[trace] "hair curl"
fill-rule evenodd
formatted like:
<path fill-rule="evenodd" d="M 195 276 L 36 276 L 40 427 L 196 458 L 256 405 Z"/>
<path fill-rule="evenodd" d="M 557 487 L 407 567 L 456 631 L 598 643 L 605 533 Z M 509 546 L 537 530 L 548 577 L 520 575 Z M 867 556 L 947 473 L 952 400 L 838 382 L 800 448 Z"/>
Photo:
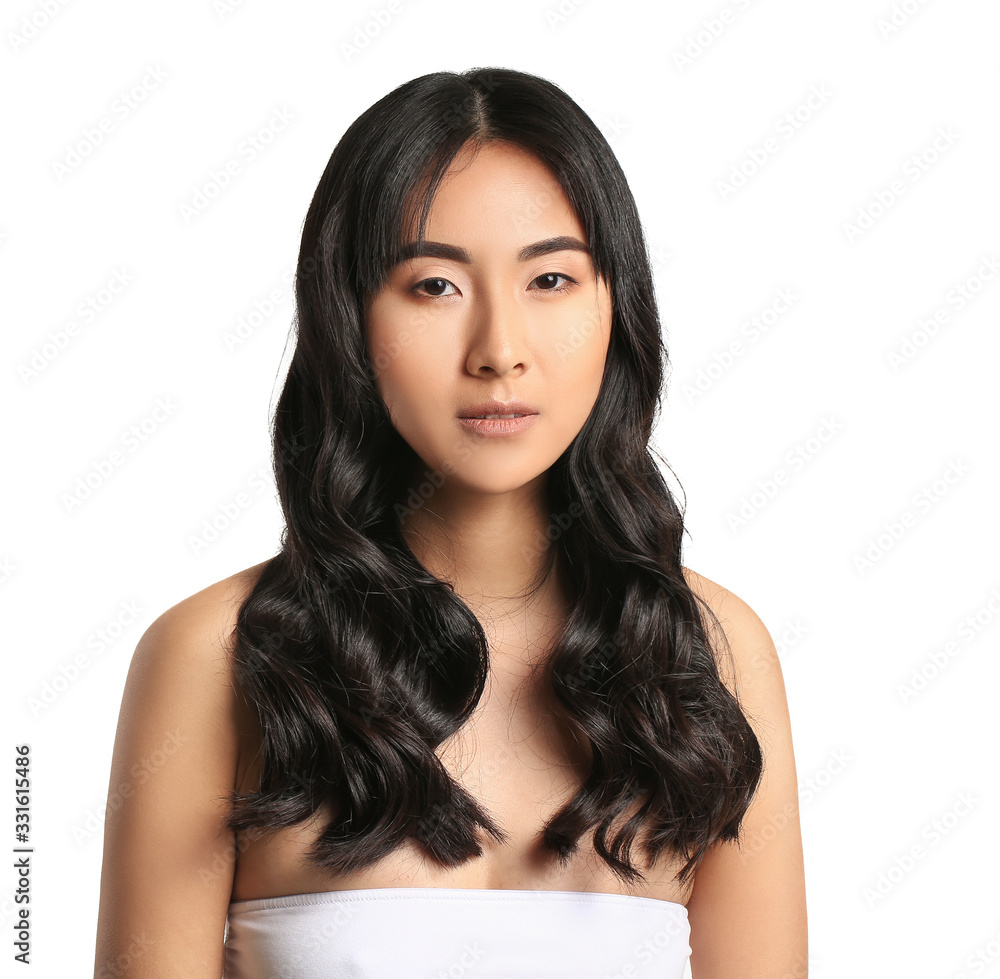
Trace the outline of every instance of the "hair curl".
<path fill-rule="evenodd" d="M 686 882 L 714 841 L 735 840 L 761 776 L 761 748 L 737 700 L 722 683 L 699 603 L 681 571 L 683 517 L 648 447 L 667 363 L 644 236 L 632 194 L 612 150 L 590 117 L 555 83 L 501 67 L 426 74 L 397 87 L 356 118 L 334 149 L 305 218 L 296 275 L 296 346 L 272 422 L 273 464 L 285 524 L 280 547 L 239 609 L 232 649 L 234 683 L 260 721 L 262 778 L 257 791 L 230 794 L 229 829 L 292 826 L 310 817 L 327 801 L 340 807 L 307 853 L 311 863 L 339 875 L 364 869 L 412 838 L 439 864 L 453 867 L 482 854 L 476 826 L 501 843 L 509 837 L 444 768 L 434 749 L 464 724 L 481 698 L 489 672 L 489 646 L 481 623 L 453 589 L 420 564 L 400 533 L 400 512 L 421 461 L 394 428 L 374 382 L 364 331 L 366 302 L 381 289 L 421 198 L 420 237 L 437 187 L 460 148 L 496 140 L 521 146 L 553 172 L 586 231 L 595 269 L 612 287 L 612 331 L 601 391 L 583 429 L 549 470 L 547 491 L 553 526 L 543 546 L 565 563 L 572 604 L 563 630 L 542 667 L 564 721 L 593 758 L 590 774 L 577 792 L 544 826 L 541 845 L 565 864 L 591 827 L 596 853 L 628 884 L 644 877 L 630 859 L 639 829 L 650 829 L 643 846 L 651 862 L 666 848 L 687 858 L 677 877 Z M 639 801 L 643 804 L 610 841 L 610 827 Z"/>

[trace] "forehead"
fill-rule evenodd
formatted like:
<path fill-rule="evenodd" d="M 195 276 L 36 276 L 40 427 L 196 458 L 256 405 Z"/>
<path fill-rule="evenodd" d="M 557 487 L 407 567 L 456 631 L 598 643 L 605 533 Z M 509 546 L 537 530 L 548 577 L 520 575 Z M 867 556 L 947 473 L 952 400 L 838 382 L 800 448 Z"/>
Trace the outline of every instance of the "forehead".
<path fill-rule="evenodd" d="M 436 192 L 425 226 L 425 239 L 463 244 L 470 250 L 517 250 L 534 241 L 559 235 L 571 236 L 586 241 L 584 229 L 556 177 L 538 158 L 522 148 L 506 143 L 489 143 L 475 148 L 466 145 L 453 159 Z M 415 238 L 417 225 L 414 219 L 408 241 Z"/>

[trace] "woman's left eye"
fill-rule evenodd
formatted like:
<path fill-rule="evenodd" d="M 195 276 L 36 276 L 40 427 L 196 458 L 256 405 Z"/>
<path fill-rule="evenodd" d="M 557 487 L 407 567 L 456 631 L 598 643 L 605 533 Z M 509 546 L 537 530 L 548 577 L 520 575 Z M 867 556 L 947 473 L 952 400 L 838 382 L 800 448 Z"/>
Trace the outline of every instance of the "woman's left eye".
<path fill-rule="evenodd" d="M 566 279 L 566 284 L 556 287 L 544 287 L 539 291 L 556 292 L 562 292 L 567 290 L 570 284 L 576 284 L 576 281 L 570 277 L 561 273 L 546 273 L 537 277 L 533 282 L 538 282 L 543 280 L 562 279 Z"/>

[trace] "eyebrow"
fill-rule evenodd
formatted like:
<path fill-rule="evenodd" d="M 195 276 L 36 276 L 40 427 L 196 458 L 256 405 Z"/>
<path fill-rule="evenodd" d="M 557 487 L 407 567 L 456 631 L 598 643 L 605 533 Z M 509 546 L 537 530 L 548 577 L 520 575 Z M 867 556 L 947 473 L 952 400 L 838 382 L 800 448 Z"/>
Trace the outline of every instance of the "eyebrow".
<path fill-rule="evenodd" d="M 463 248 L 449 244 L 431 241 L 411 241 L 402 246 L 398 251 L 393 264 L 396 265 L 416 257 L 429 257 L 447 259 L 470 265 L 472 260 L 468 252 Z M 572 236 L 555 236 L 525 246 L 518 252 L 517 260 L 521 263 L 549 253 L 566 250 L 580 251 L 591 255 L 588 245 L 579 239 Z"/>

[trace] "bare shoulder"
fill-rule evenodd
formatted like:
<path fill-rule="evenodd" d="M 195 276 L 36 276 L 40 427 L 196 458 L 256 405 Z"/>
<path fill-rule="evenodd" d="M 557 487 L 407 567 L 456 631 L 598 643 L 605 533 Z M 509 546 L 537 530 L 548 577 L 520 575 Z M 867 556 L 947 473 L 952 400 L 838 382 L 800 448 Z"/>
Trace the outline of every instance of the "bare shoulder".
<path fill-rule="evenodd" d="M 155 661 L 161 667 L 189 668 L 210 666 L 216 670 L 222 682 L 229 682 L 229 656 L 239 608 L 250 593 L 268 562 L 265 561 L 206 586 L 166 609 L 149 626 L 140 639 L 133 656 L 132 669 L 142 670 Z"/>
<path fill-rule="evenodd" d="M 699 598 L 710 606 L 717 616 L 735 616 L 739 624 L 748 625 L 751 618 L 759 620 L 749 605 L 736 595 L 718 583 L 686 567 L 681 568 L 687 583 Z"/>
<path fill-rule="evenodd" d="M 686 581 L 696 595 L 713 614 L 706 617 L 706 627 L 718 657 L 720 672 L 727 685 L 741 693 L 747 684 L 770 684 L 772 696 L 777 692 L 775 686 L 781 686 L 782 700 L 784 696 L 780 665 L 775 645 L 768 629 L 758 614 L 746 601 L 716 582 L 688 568 L 682 568 Z"/>
<path fill-rule="evenodd" d="M 751 606 L 736 594 L 714 581 L 687 568 L 683 568 L 683 573 L 692 590 L 710 611 L 711 615 L 703 616 L 715 652 L 721 678 L 734 693 L 761 742 L 769 740 L 776 729 L 788 729 L 790 721 L 784 680 L 775 644 L 764 622 Z"/>
<path fill-rule="evenodd" d="M 231 686 L 230 652 L 239 608 L 250 593 L 268 562 L 265 561 L 206 586 L 166 609 L 149 625 L 139 640 L 131 660 L 122 707 L 123 711 L 135 698 L 132 690 L 141 685 L 152 686 L 154 674 L 163 684 L 182 673 L 214 679 L 219 687 L 225 689 Z M 214 715 L 221 726 L 230 718 L 224 711 Z"/>
<path fill-rule="evenodd" d="M 235 867 L 235 838 L 226 825 L 230 793 L 235 784 L 248 718 L 231 680 L 230 643 L 239 607 L 265 568 L 266 562 L 205 587 L 167 609 L 142 634 L 131 659 L 122 696 L 113 753 L 105 825 L 95 967 L 95 976 L 105 975 L 124 959 L 134 962 L 135 974 L 216 979 L 221 972 L 224 928 Z"/>
<path fill-rule="evenodd" d="M 252 590 L 269 561 L 264 561 L 211 584 L 185 598 L 167 609 L 150 625 L 150 629 L 164 629 L 169 628 L 195 631 L 214 645 L 227 643 L 240 606 Z"/>
<path fill-rule="evenodd" d="M 254 712 L 237 694 L 233 683 L 231 657 L 238 612 L 243 603 L 252 591 L 269 561 L 265 561 L 206 586 L 165 610 L 150 624 L 138 643 L 132 658 L 123 706 L 140 696 L 131 689 L 143 684 L 160 686 L 181 675 L 188 677 L 201 676 L 209 687 L 202 686 L 205 700 L 187 699 L 193 711 L 201 703 L 203 725 L 212 722 L 218 743 L 230 743 L 234 737 L 236 751 L 234 784 L 238 783 L 249 761 L 245 756 L 255 751 L 259 737 L 259 729 Z M 209 701 L 210 691 L 214 691 L 214 699 Z"/>
<path fill-rule="evenodd" d="M 780 974 L 798 979 L 807 976 L 807 938 L 804 870 L 796 772 L 790 716 L 783 675 L 775 645 L 762 619 L 743 599 L 711 580 L 684 567 L 685 580 L 715 617 L 707 616 L 706 627 L 717 653 L 720 676 L 735 694 L 759 742 L 763 760 L 762 780 L 743 822 L 740 843 L 721 843 L 712 848 L 697 870 L 689 910 L 692 932 L 692 972 L 701 979 L 720 979 L 736 974 L 752 979 Z"/>

